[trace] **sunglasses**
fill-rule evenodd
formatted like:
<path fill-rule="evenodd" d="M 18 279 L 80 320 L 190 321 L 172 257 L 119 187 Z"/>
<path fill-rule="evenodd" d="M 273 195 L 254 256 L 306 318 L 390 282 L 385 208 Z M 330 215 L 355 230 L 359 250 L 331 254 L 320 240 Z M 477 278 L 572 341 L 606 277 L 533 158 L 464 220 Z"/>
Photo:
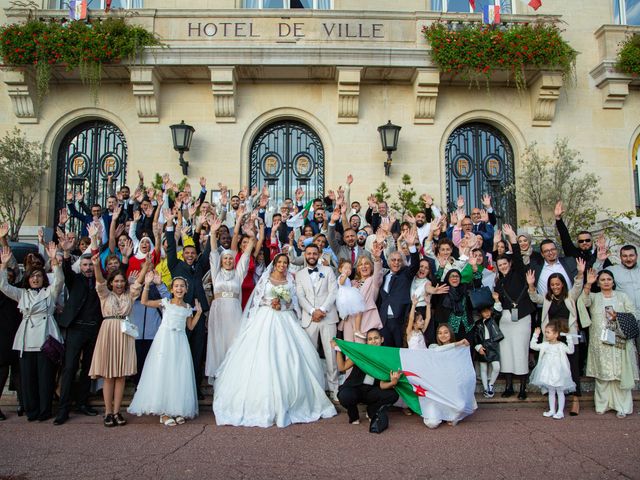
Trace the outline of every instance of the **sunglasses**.
<path fill-rule="evenodd" d="M 592 242 L 592 239 L 578 239 L 577 241 L 579 244 L 588 243 Z"/>

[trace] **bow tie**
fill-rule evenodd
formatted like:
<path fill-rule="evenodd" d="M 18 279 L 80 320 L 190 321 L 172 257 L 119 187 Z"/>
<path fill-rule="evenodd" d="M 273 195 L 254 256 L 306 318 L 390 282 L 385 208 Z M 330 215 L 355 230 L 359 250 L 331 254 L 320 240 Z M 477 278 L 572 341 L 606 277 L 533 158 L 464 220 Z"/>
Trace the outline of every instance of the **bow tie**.
<path fill-rule="evenodd" d="M 314 268 L 308 268 L 308 273 L 311 274 L 315 272 L 318 272 L 318 268 L 316 267 Z"/>

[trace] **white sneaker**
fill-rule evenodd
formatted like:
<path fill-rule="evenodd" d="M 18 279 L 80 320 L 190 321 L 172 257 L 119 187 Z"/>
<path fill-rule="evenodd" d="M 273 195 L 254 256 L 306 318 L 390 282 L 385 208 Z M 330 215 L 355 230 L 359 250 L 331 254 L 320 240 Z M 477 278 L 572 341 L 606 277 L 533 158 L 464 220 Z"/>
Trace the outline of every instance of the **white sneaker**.
<path fill-rule="evenodd" d="M 621 412 L 617 412 L 616 415 L 617 418 L 625 418 L 626 416 L 626 414 Z"/>
<path fill-rule="evenodd" d="M 564 417 L 564 416 L 563 412 L 558 412 L 552 416 L 554 417 L 552 418 L 557 419 L 563 419 Z"/>
<path fill-rule="evenodd" d="M 550 417 L 554 416 L 555 412 L 551 411 L 547 411 L 543 413 L 543 416 L 546 417 Z"/>

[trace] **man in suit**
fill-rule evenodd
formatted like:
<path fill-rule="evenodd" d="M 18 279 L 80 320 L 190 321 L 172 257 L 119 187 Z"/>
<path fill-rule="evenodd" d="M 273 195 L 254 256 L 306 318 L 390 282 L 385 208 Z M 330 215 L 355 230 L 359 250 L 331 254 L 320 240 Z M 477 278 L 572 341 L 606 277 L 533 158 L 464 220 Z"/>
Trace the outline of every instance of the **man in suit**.
<path fill-rule="evenodd" d="M 337 333 L 338 316 L 335 303 L 337 291 L 337 281 L 332 268 L 325 266 L 317 265 L 320 251 L 316 244 L 310 244 L 305 248 L 304 257 L 308 268 L 304 268 L 296 274 L 296 291 L 300 307 L 302 311 L 301 320 L 301 325 L 305 330 L 315 347 L 320 336 L 326 362 L 326 374 L 332 402 L 337 403 L 338 375 L 335 353 L 331 345 L 331 341 Z"/>
<path fill-rule="evenodd" d="M 80 263 L 80 273 L 73 272 L 72 267 L 71 251 L 73 247 L 73 240 L 65 238 L 62 243 L 64 252 L 63 261 L 63 269 L 65 280 L 65 284 L 69 293 L 63 312 L 58 321 L 60 327 L 66 328 L 64 361 L 61 374 L 60 389 L 60 401 L 58 413 L 54 421 L 54 425 L 63 425 L 69 418 L 72 388 L 81 358 L 81 370 L 76 393 L 77 410 L 85 415 L 94 416 L 99 412 L 87 405 L 91 381 L 89 374 L 94 349 L 102 318 L 101 306 L 95 287 L 94 271 L 90 253 L 81 256 Z"/>
<path fill-rule="evenodd" d="M 357 241 L 357 234 L 356 230 L 349 228 L 345 229 L 343 235 L 343 244 L 339 243 L 336 237 L 336 225 L 340 218 L 340 208 L 336 208 L 332 213 L 328 227 L 328 240 L 331 248 L 338 258 L 338 260 L 345 259 L 351 261 L 355 268 L 355 266 L 357 259 L 364 255 L 371 259 L 371 255 L 364 247 L 359 245 Z"/>
<path fill-rule="evenodd" d="M 378 308 L 383 327 L 381 331 L 385 346 L 402 347 L 404 324 L 411 302 L 410 293 L 412 281 L 419 268 L 419 255 L 415 246 L 416 236 L 415 230 L 410 230 L 404 238 L 408 245 L 411 258 L 411 265 L 406 267 L 402 254 L 398 251 L 394 251 L 389 255 L 388 262 L 390 270 L 384 277 L 382 287 L 379 292 L 378 303 Z"/>
<path fill-rule="evenodd" d="M 577 274 L 577 265 L 574 257 L 559 257 L 557 247 L 554 241 L 550 239 L 544 239 L 540 245 L 540 251 L 543 258 L 542 262 L 531 263 L 531 266 L 534 271 L 537 283 L 537 291 L 542 296 L 546 295 L 548 279 L 553 273 L 558 273 L 562 274 L 566 281 L 568 288 L 572 288 L 574 279 Z"/>
<path fill-rule="evenodd" d="M 167 264 L 173 278 L 182 277 L 188 281 L 188 288 L 183 300 L 190 305 L 195 306 L 194 299 L 198 299 L 202 307 L 203 312 L 201 316 L 206 319 L 209 306 L 203 284 L 203 277 L 209 269 L 209 257 L 211 250 L 211 243 L 209 239 L 204 250 L 198 258 L 196 246 L 192 245 L 185 246 L 182 251 L 183 260 L 178 259 L 176 242 L 174 233 L 173 214 L 170 210 L 165 210 L 165 216 L 167 223 L 166 231 L 167 251 Z M 189 341 L 194 367 L 196 385 L 199 399 L 205 399 L 201 389 L 201 384 L 204 371 L 203 363 L 206 349 L 206 321 L 200 321 L 195 328 L 187 333 Z"/>

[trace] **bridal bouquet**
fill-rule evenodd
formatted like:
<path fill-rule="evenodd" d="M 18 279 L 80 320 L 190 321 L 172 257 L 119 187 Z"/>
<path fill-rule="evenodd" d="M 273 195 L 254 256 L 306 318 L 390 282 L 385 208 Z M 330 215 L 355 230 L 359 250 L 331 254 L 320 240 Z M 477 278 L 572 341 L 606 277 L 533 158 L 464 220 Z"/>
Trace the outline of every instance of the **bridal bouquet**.
<path fill-rule="evenodd" d="M 283 285 L 281 286 L 275 286 L 273 289 L 273 293 L 276 298 L 282 301 L 287 304 L 291 303 L 291 293 L 287 286 Z"/>

